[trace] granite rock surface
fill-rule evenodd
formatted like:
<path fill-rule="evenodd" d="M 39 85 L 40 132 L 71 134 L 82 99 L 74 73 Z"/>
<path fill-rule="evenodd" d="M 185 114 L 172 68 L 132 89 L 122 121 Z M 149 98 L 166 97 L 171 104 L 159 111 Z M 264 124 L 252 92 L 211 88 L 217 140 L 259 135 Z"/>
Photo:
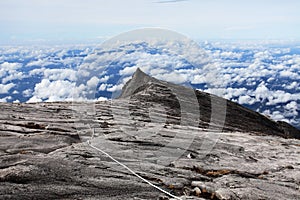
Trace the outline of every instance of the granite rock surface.
<path fill-rule="evenodd" d="M 173 198 L 152 187 L 112 160 L 103 151 L 127 166 L 139 175 L 159 187 L 182 199 L 300 199 L 300 143 L 298 130 L 282 122 L 276 122 L 236 104 L 212 95 L 157 80 L 138 70 L 124 88 L 120 98 L 111 101 L 95 102 L 67 102 L 20 104 L 0 103 L 0 199 L 146 199 L 171 199 Z M 213 117 L 216 106 L 221 116 Z"/>

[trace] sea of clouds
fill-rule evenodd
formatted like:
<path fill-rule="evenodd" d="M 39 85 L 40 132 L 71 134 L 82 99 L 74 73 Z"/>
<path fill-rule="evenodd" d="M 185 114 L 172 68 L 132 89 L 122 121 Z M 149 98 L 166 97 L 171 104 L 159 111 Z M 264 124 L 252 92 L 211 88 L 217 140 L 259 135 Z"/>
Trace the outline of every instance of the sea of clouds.
<path fill-rule="evenodd" d="M 130 78 L 132 74 L 138 67 L 150 75 L 159 79 L 190 86 L 203 91 L 219 95 L 266 115 L 275 120 L 283 120 L 300 128 L 299 110 L 300 106 L 300 45 L 294 42 L 273 41 L 269 42 L 246 41 L 240 42 L 214 42 L 199 42 L 200 50 L 187 45 L 185 46 L 177 43 L 153 44 L 142 42 L 120 46 L 118 48 L 104 49 L 96 45 L 40 46 L 4 46 L 0 47 L 0 102 L 31 102 L 54 101 L 90 100 L 94 99 L 101 100 L 111 98 L 113 93 L 117 93 Z M 181 50 L 175 52 L 176 47 Z"/>

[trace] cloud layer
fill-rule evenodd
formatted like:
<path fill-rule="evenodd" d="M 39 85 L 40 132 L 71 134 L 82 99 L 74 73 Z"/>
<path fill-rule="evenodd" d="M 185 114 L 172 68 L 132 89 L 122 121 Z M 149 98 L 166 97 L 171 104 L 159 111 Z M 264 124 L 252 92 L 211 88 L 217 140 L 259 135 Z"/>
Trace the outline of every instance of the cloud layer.
<path fill-rule="evenodd" d="M 300 82 L 300 52 L 299 45 L 279 42 L 275 43 L 244 43 L 238 43 L 204 42 L 200 43 L 201 51 L 188 44 L 172 43 L 138 42 L 115 47 L 111 49 L 103 49 L 93 46 L 71 46 L 30 48 L 26 47 L 1 47 L 0 66 L 0 102 L 7 102 L 29 101 L 27 102 L 102 99 L 110 98 L 114 93 L 118 93 L 137 67 L 154 77 L 179 84 L 189 85 L 200 90 L 216 94 L 246 106 L 271 117 L 275 120 L 284 120 L 299 127 Z"/>

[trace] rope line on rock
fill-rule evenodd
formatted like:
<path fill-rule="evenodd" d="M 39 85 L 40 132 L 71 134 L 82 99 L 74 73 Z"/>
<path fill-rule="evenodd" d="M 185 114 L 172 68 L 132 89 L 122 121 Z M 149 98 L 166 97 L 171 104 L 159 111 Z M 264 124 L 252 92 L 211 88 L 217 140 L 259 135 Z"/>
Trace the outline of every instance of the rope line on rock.
<path fill-rule="evenodd" d="M 137 174 L 137 173 L 124 164 L 120 162 L 113 157 L 111 155 L 104 151 L 92 145 L 90 140 L 88 140 L 87 143 L 90 147 L 100 152 L 105 155 L 113 161 L 124 168 L 130 172 L 135 176 L 143 181 L 154 188 L 168 195 L 169 196 L 178 200 L 182 200 L 182 199 L 170 193 L 155 185 L 146 179 Z M 94 134 L 95 130 L 93 128 L 93 133 L 91 139 L 93 139 L 94 138 Z"/>

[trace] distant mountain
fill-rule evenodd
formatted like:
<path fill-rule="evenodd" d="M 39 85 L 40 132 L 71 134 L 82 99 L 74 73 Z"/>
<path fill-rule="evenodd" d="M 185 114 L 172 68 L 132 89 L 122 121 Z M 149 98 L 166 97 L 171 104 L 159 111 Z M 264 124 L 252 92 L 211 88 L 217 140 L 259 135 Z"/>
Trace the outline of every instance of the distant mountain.
<path fill-rule="evenodd" d="M 176 120 L 168 120 L 173 123 L 179 123 L 183 116 L 181 112 L 189 113 L 189 118 L 184 118 L 184 123 L 191 125 L 196 125 L 205 129 L 229 131 L 252 132 L 258 134 L 276 135 L 288 138 L 295 138 L 300 139 L 300 130 L 285 122 L 279 121 L 275 121 L 267 117 L 236 103 L 211 94 L 156 79 L 146 74 L 138 68 L 129 81 L 125 85 L 119 98 L 137 99 L 140 101 L 163 104 L 165 106 L 169 107 L 168 116 L 172 119 L 178 119 Z"/>

